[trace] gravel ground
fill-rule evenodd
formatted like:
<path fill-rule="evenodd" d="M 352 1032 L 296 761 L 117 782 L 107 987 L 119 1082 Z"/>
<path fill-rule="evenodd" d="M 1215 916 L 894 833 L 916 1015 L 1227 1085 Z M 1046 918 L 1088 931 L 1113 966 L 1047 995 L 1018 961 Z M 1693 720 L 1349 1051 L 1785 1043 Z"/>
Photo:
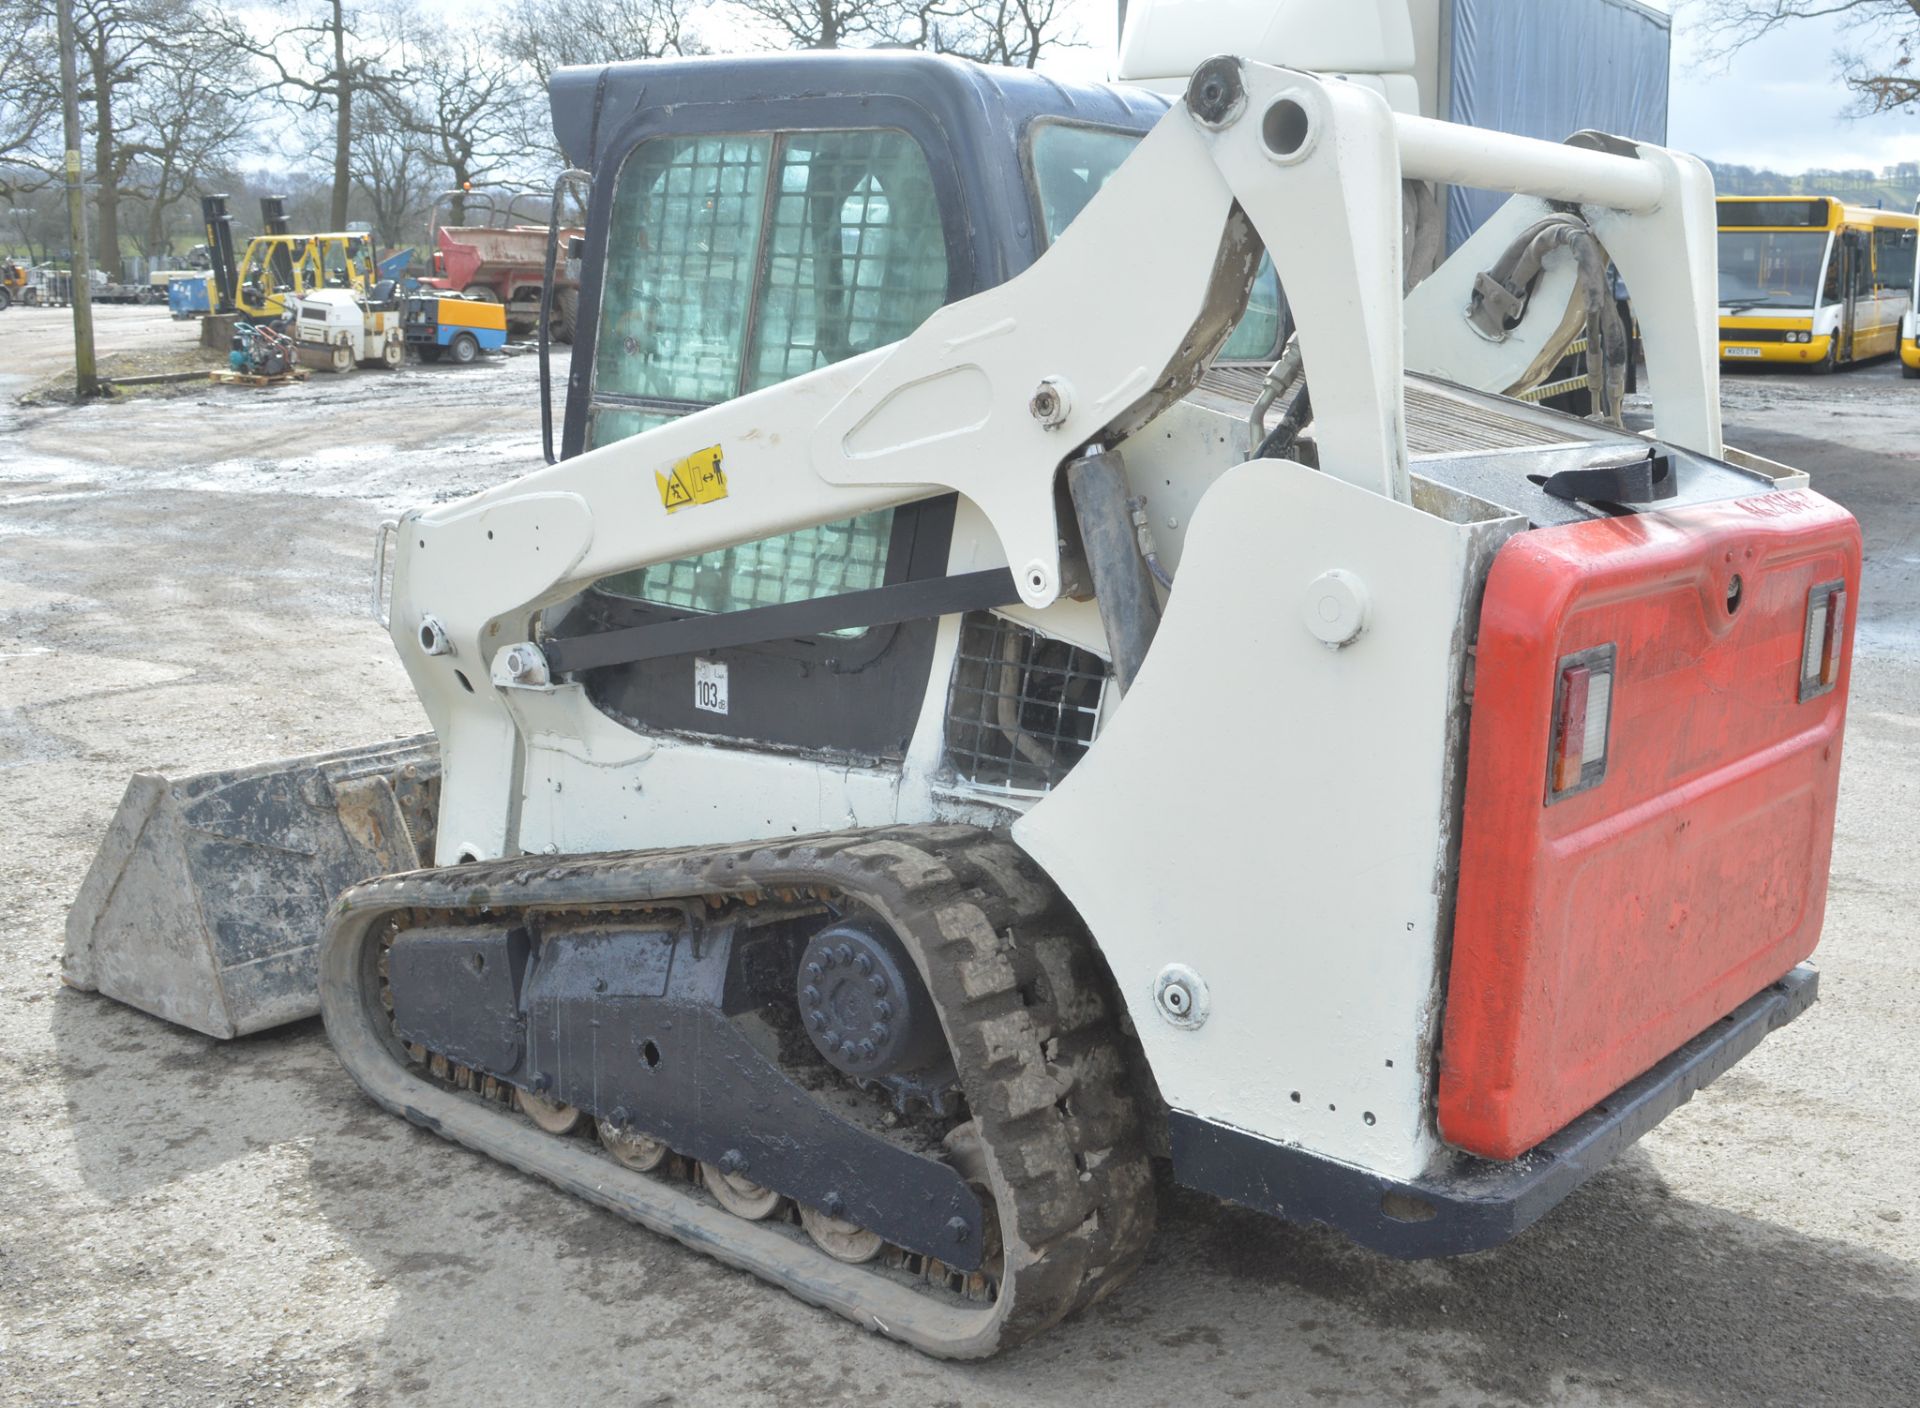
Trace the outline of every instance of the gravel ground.
<path fill-rule="evenodd" d="M 1910 952 L 1920 880 L 1920 389 L 1883 364 L 1826 379 L 1745 374 L 1724 388 L 1730 440 L 1805 468 L 1864 521 L 1869 555 L 1818 1009 L 1774 1038 L 1513 1246 L 1453 1262 L 1393 1264 L 1344 1243 L 1168 1189 L 1156 1252 L 1133 1284 L 1038 1343 L 981 1366 L 930 1363 L 379 1112 L 343 1078 L 316 1022 L 221 1045 L 58 984 L 64 912 L 131 770 L 185 772 L 396 735 L 423 725 L 388 642 L 363 609 L 373 525 L 404 506 L 465 493 L 538 462 L 538 421 L 531 356 L 105 406 L 21 411 L 11 401 L 59 352 L 60 316 L 17 309 L 0 316 L 0 873 L 12 918 L 0 940 L 0 1405 L 993 1403 L 1906 1404 L 1920 1381 L 1920 1204 L 1913 1191 L 1920 993 Z M 150 309 L 100 309 L 103 346 L 136 348 L 190 335 Z"/>

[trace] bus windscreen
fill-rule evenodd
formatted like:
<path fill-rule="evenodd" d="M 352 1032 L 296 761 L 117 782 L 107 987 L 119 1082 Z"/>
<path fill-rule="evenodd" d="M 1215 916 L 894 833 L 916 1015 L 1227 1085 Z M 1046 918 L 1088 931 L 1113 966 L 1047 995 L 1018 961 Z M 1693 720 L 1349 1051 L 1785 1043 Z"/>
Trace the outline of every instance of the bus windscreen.
<path fill-rule="evenodd" d="M 1821 269 L 1829 238 L 1827 230 L 1779 231 L 1721 230 L 1719 234 L 1719 304 L 1730 311 L 1755 311 L 1762 308 L 1809 310 L 1816 305 Z"/>

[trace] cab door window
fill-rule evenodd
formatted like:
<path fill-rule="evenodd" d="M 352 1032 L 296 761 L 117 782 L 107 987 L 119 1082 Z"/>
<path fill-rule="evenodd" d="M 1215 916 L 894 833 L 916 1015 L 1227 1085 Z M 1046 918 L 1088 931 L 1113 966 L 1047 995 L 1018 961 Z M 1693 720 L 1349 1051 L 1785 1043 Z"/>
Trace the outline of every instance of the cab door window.
<path fill-rule="evenodd" d="M 1142 133 L 1085 127 L 1057 120 L 1034 123 L 1028 141 L 1028 162 L 1048 245 L 1058 238 L 1140 143 Z M 1216 357 L 1221 361 L 1270 361 L 1278 355 L 1284 322 L 1281 290 L 1270 255 L 1263 253 L 1250 293 L 1246 310 Z"/>
<path fill-rule="evenodd" d="M 772 139 L 764 136 L 669 137 L 641 145 L 628 157 L 620 172 L 610 226 L 595 364 L 596 398 L 678 403 L 681 409 L 728 399 L 739 392 Z M 595 416 L 596 445 L 632 432 L 632 421 Z"/>
<path fill-rule="evenodd" d="M 616 188 L 598 336 L 590 443 L 600 446 L 699 407 L 773 384 L 905 337 L 946 300 L 948 269 L 943 227 L 925 155 L 904 131 L 867 130 L 663 138 L 643 145 L 627 158 Z M 882 511 L 602 579 L 598 591 L 651 604 L 716 613 L 817 598 L 879 586 L 885 581 L 895 512 Z"/>

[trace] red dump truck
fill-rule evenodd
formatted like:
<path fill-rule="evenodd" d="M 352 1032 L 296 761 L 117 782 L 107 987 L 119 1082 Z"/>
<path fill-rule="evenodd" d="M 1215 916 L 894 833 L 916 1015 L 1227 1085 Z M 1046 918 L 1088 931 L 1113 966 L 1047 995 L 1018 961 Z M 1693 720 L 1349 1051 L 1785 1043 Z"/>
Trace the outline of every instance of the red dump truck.
<path fill-rule="evenodd" d="M 537 326 L 542 298 L 551 198 L 546 192 L 463 191 L 446 193 L 436 202 L 429 225 L 432 273 L 420 280 L 421 285 L 504 304 L 510 332 L 530 332 Z M 550 335 L 558 342 L 572 342 L 578 303 L 578 284 L 557 266 Z M 568 237 L 584 233 L 576 226 L 560 230 L 560 248 L 564 251 Z M 457 223 L 442 223 L 451 215 Z"/>

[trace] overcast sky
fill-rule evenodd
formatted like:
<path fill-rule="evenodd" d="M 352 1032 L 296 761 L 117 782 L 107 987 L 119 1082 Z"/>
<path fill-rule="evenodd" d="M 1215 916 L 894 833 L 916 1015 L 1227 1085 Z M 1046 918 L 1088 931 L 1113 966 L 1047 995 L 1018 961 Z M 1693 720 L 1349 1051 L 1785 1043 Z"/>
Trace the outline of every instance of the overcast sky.
<path fill-rule="evenodd" d="M 1810 167 L 1879 169 L 1895 162 L 1920 160 L 1920 117 L 1913 114 L 1854 119 L 1841 115 L 1851 106 L 1850 94 L 1836 81 L 1833 55 L 1843 44 L 1835 19 L 1803 21 L 1749 47 L 1724 66 L 1701 65 L 1688 36 L 1688 5 L 1678 9 L 1671 93 L 1669 144 L 1715 160 L 1796 172 Z"/>
<path fill-rule="evenodd" d="M 1841 44 L 1836 20 L 1801 21 L 1743 51 L 1727 64 L 1704 64 L 1689 34 L 1692 2 L 1681 0 L 1676 14 L 1668 144 L 1714 160 L 1794 172 L 1813 167 L 1878 169 L 1899 161 L 1920 160 L 1920 115 L 1890 116 L 1859 120 L 1843 117 L 1851 97 L 1834 77 L 1833 53 Z M 1070 0 L 1080 17 L 1090 47 L 1061 57 L 1060 68 L 1083 78 L 1103 77 L 1112 71 L 1116 5 L 1110 0 Z M 1655 8 L 1672 9 L 1665 0 L 1652 0 Z"/>

